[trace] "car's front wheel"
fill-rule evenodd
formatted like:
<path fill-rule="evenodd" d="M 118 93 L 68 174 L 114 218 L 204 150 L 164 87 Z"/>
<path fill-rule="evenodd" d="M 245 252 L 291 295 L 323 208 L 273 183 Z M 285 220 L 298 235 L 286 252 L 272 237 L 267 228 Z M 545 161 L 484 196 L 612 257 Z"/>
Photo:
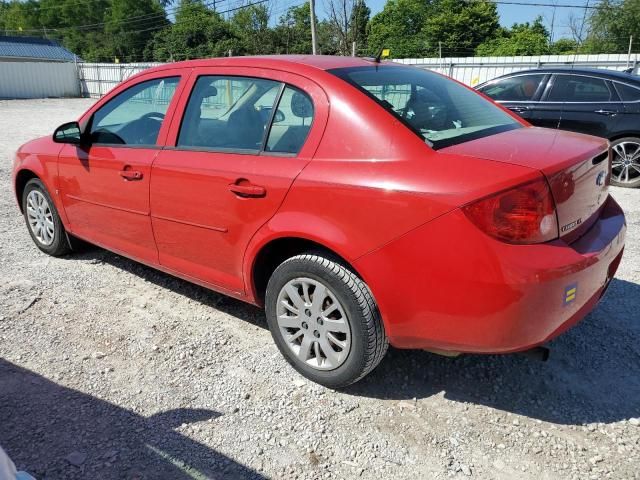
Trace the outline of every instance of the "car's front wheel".
<path fill-rule="evenodd" d="M 58 256 L 68 253 L 70 249 L 66 236 L 64 227 L 53 202 L 43 183 L 39 179 L 35 178 L 28 181 L 24 189 L 22 197 L 22 203 L 23 211 L 28 230 L 34 242 L 38 248 L 49 255 Z"/>
<path fill-rule="evenodd" d="M 612 153 L 612 161 L 611 184 L 622 187 L 635 188 L 640 187 L 640 138 L 630 137 L 626 137 L 615 140 L 611 143 Z"/>
<path fill-rule="evenodd" d="M 276 344 L 289 363 L 300 373 L 313 381 L 331 388 L 344 387 L 361 379 L 377 366 L 386 353 L 388 343 L 378 309 L 367 285 L 347 267 L 327 256 L 315 254 L 302 254 L 286 260 L 275 270 L 268 283 L 265 302 L 265 306 L 269 328 Z"/>

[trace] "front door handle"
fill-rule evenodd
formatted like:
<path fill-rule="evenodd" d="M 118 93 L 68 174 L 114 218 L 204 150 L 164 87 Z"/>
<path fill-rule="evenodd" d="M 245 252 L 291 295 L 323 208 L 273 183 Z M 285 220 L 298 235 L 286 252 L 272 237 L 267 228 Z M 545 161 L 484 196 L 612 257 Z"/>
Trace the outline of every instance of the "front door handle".
<path fill-rule="evenodd" d="M 244 198 L 260 198 L 266 196 L 266 190 L 264 187 L 250 183 L 247 179 L 240 179 L 237 181 L 229 185 L 229 190 L 238 196 Z"/>
<path fill-rule="evenodd" d="M 521 106 L 513 106 L 511 107 L 506 107 L 509 109 L 517 113 L 525 112 L 525 111 L 529 110 L 529 107 Z"/>
<path fill-rule="evenodd" d="M 139 180 L 143 178 L 143 173 L 139 171 L 124 169 L 126 170 L 121 170 L 119 173 L 121 177 L 122 177 L 126 180 Z"/>
<path fill-rule="evenodd" d="M 600 109 L 593 112 L 602 115 L 610 116 L 615 115 L 619 112 L 618 111 L 610 110 Z"/>

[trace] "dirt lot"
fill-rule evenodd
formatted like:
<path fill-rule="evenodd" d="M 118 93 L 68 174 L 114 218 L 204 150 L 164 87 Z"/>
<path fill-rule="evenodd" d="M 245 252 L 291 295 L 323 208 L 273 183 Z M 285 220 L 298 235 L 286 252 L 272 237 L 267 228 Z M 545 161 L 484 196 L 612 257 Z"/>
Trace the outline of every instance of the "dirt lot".
<path fill-rule="evenodd" d="M 30 138 L 51 133 L 56 125 L 73 119 L 91 103 L 87 100 L 0 101 L 0 330 L 0 443 L 19 466 L 41 479 L 322 478 L 420 479 L 439 478 L 545 479 L 572 478 L 640 478 L 640 190 L 613 190 L 627 213 L 629 226 L 625 257 L 604 301 L 583 323 L 552 343 L 551 361 L 542 364 L 519 356 L 471 356 L 449 359 L 423 352 L 391 350 L 378 369 L 360 384 L 338 393 L 305 381 L 286 364 L 273 345 L 261 311 L 95 248 L 60 259 L 47 257 L 34 247 L 14 201 L 10 180 L 11 155 L 19 145 Z"/>

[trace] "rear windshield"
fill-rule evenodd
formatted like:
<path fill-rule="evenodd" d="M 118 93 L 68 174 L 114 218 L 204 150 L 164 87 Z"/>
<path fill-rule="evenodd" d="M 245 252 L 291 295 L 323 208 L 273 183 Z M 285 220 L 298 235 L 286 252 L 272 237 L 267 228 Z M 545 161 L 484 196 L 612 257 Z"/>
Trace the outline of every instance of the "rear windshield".
<path fill-rule="evenodd" d="M 384 65 L 334 69 L 328 71 L 362 91 L 395 116 L 430 145 L 436 149 L 522 127 L 521 123 L 499 108 L 476 93 L 453 81 L 435 73 L 414 67 L 386 66 Z"/>

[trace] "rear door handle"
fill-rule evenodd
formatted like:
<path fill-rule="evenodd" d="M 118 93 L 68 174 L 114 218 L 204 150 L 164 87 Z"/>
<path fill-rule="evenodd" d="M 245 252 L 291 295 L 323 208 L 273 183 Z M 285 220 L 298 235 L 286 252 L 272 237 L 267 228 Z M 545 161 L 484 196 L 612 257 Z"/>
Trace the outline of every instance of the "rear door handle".
<path fill-rule="evenodd" d="M 252 184 L 245 179 L 241 179 L 234 183 L 229 185 L 229 190 L 238 196 L 244 198 L 258 198 L 266 196 L 266 189 L 261 186 Z"/>
<path fill-rule="evenodd" d="M 143 178 L 143 173 L 139 171 L 126 169 L 124 170 L 119 171 L 120 176 L 122 177 L 126 180 L 139 180 Z"/>
<path fill-rule="evenodd" d="M 618 111 L 612 110 L 611 110 L 600 109 L 593 112 L 602 115 L 610 116 L 615 115 L 619 112 Z"/>
<path fill-rule="evenodd" d="M 506 107 L 509 109 L 517 113 L 525 112 L 525 111 L 529 110 L 529 107 L 521 106 L 513 106 L 511 107 Z"/>

